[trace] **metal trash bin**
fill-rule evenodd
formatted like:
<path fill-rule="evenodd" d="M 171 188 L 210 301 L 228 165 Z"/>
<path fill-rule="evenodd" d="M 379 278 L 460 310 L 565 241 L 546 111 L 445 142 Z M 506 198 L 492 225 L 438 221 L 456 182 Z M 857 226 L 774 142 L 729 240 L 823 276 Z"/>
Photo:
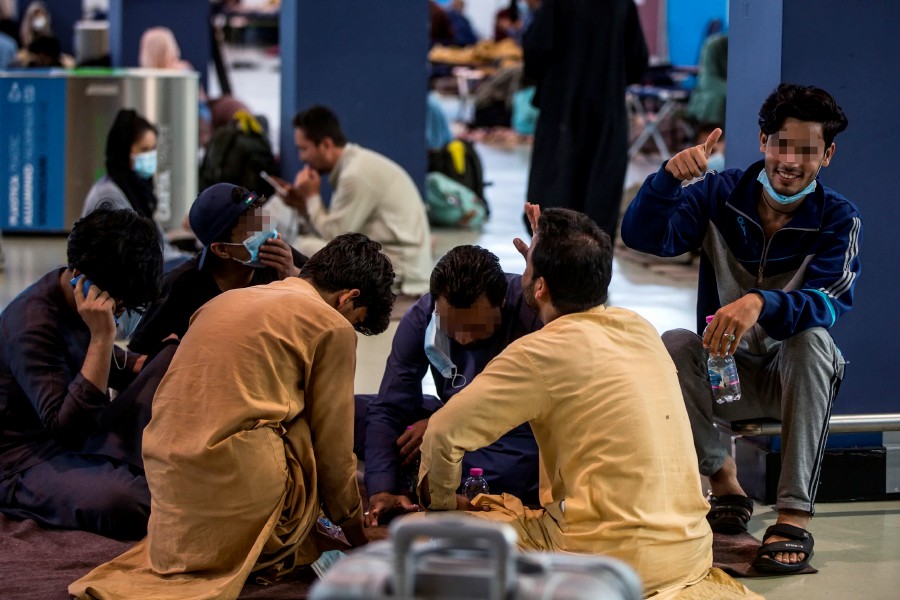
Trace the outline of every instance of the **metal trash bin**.
<path fill-rule="evenodd" d="M 76 64 L 81 65 L 110 56 L 109 39 L 109 21 L 79 21 L 75 24 L 73 41 Z"/>
<path fill-rule="evenodd" d="M 198 119 L 198 74 L 189 72 L 137 69 L 69 70 L 0 72 L 0 229 L 7 233 L 18 232 L 64 233 L 80 215 L 85 197 L 93 183 L 105 173 L 105 148 L 107 135 L 118 110 L 133 107 L 159 128 L 158 167 L 155 182 L 158 205 L 156 216 L 165 228 L 179 226 L 197 193 Z"/>

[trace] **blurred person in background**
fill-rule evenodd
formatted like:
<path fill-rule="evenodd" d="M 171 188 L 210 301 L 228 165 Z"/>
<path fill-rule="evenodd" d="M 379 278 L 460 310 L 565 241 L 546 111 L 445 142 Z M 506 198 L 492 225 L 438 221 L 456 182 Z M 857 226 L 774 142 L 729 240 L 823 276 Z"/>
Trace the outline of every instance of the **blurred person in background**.
<path fill-rule="evenodd" d="M 154 27 L 146 30 L 141 37 L 139 52 L 139 65 L 143 68 L 164 69 L 191 72 L 196 71 L 192 65 L 181 58 L 181 51 L 173 32 L 168 27 Z M 211 109 L 204 88 L 200 86 L 198 92 L 199 140 L 200 147 L 205 147 L 211 137 L 213 118 Z"/>
<path fill-rule="evenodd" d="M 628 161 L 628 121 L 625 94 L 626 86 L 639 80 L 647 66 L 648 53 L 636 7 L 632 0 L 545 0 L 524 36 L 524 74 L 538 82 L 533 104 L 540 110 L 535 131 L 527 194 L 528 202 L 548 207 L 568 208 L 588 215 L 614 240 Z"/>
<path fill-rule="evenodd" d="M 52 30 L 50 11 L 44 2 L 36 0 L 28 5 L 21 20 L 19 35 L 20 49 L 15 61 L 9 66 L 28 67 L 45 67 L 58 66 L 66 68 L 73 68 L 75 64 L 74 58 L 60 51 L 59 42 Z M 38 41 L 38 38 L 49 38 L 53 41 Z M 51 60 L 47 57 L 56 57 L 56 60 Z M 38 46 L 32 47 L 36 41 Z"/>
<path fill-rule="evenodd" d="M 86 216 L 102 204 L 110 208 L 130 209 L 153 220 L 157 204 L 153 178 L 157 170 L 157 150 L 158 134 L 155 126 L 133 109 L 123 109 L 118 112 L 107 137 L 105 166 L 106 174 L 93 185 L 84 201 L 82 216 Z M 167 270 L 190 258 L 167 241 L 161 225 L 157 223 Z"/>

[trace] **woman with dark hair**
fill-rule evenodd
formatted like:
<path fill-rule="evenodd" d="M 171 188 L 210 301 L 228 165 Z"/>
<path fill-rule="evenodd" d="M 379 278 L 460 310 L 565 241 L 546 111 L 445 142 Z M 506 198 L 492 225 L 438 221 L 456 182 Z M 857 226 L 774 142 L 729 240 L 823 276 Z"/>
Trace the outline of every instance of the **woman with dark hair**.
<path fill-rule="evenodd" d="M 117 209 L 130 209 L 152 220 L 157 204 L 153 179 L 157 166 L 157 128 L 133 109 L 122 109 L 117 114 L 107 138 L 105 163 L 107 174 L 94 184 L 85 198 L 82 216 L 86 216 L 100 206 Z M 166 267 L 170 268 L 187 257 L 167 241 L 161 226 L 157 223 L 163 245 L 163 251 Z"/>

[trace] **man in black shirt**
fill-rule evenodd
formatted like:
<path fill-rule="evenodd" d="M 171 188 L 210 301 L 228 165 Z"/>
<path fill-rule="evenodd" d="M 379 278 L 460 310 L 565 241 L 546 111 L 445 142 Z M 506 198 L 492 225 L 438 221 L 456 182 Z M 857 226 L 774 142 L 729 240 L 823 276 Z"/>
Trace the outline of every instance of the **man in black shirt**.
<path fill-rule="evenodd" d="M 132 351 L 155 356 L 170 340 L 178 340 L 184 335 L 194 312 L 220 293 L 233 289 L 265 284 L 297 275 L 307 258 L 289 246 L 278 233 L 269 228 L 261 209 L 263 200 L 245 188 L 225 183 L 220 183 L 209 187 L 200 194 L 192 206 L 189 215 L 190 226 L 204 246 L 203 252 L 165 275 L 161 299 L 149 308 L 132 335 L 129 346 Z"/>

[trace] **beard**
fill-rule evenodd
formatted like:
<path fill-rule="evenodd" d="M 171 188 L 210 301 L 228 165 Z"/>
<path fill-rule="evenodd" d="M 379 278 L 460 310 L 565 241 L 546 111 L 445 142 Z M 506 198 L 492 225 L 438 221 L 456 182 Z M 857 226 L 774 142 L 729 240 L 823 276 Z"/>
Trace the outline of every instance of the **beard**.
<path fill-rule="evenodd" d="M 523 288 L 523 297 L 526 303 L 530 308 L 536 312 L 538 311 L 538 306 L 534 292 L 534 281 L 532 278 Z"/>

